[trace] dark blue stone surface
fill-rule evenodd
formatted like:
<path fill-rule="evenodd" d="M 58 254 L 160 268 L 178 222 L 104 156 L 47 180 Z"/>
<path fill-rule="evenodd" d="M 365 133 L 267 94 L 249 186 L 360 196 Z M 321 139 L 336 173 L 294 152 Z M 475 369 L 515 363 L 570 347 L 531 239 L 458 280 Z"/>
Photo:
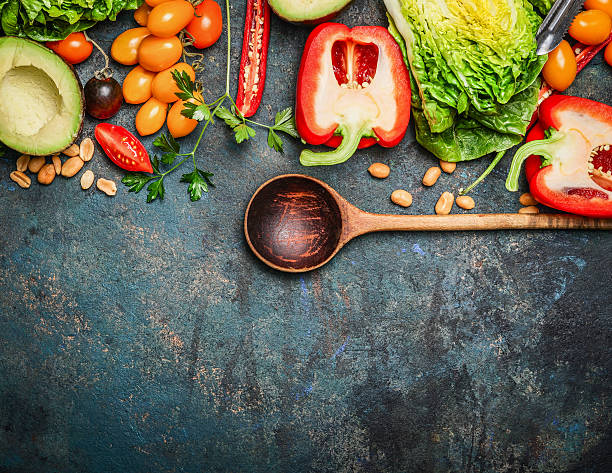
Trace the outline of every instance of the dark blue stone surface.
<path fill-rule="evenodd" d="M 216 188 L 193 204 L 177 174 L 168 176 L 166 200 L 146 205 L 143 195 L 128 194 L 122 185 L 113 199 L 94 189 L 82 191 L 77 178 L 22 190 L 7 177 L 14 168 L 14 155 L 0 162 L 0 472 L 611 472 L 612 347 L 611 234 L 603 232 L 535 232 L 389 233 L 364 236 L 350 243 L 333 261 L 317 272 L 301 275 L 282 274 L 264 267 L 248 250 L 241 230 L 247 199 L 264 180 L 285 172 L 305 172 L 326 181 L 352 202 L 367 211 L 416 214 L 431 213 L 440 192 L 465 186 L 485 169 L 488 159 L 462 164 L 430 189 L 419 184 L 424 171 L 436 161 L 414 142 L 412 132 L 394 149 L 373 148 L 360 152 L 340 167 L 302 169 L 297 161 L 302 144 L 289 140 L 283 155 L 268 149 L 263 130 L 250 143 L 235 144 L 230 130 L 218 122 L 207 131 L 197 156 L 199 166 L 215 173 Z M 269 124 L 277 110 L 292 105 L 301 50 L 309 31 L 273 18 L 266 89 L 257 119 Z M 519 208 L 518 195 L 507 192 L 503 187 L 509 157 L 473 193 L 479 212 L 514 212 Z M 598 55 L 568 92 L 612 104 L 611 70 Z M 205 52 L 204 95 L 209 100 L 223 94 L 226 30 L 219 42 Z M 385 24 L 382 1 L 355 0 L 338 18 L 348 24 Z M 235 88 L 241 46 L 244 2 L 233 2 L 232 80 Z M 90 32 L 107 50 L 117 33 L 134 25 L 128 12 L 115 23 L 100 24 Z M 122 174 L 97 148 L 94 160 L 85 165 L 98 176 L 121 180 Z M 406 211 L 392 205 L 388 197 L 396 187 L 412 191 L 415 204 Z M 372 161 L 388 162 L 393 172 L 387 180 L 373 180 L 366 171 Z M 76 69 L 84 82 L 103 64 L 96 54 Z M 132 129 L 137 106 L 124 106 L 115 121 Z M 82 136 L 92 136 L 96 121 L 87 118 Z M 119 80 L 129 69 L 113 63 Z M 195 143 L 195 135 L 182 140 L 186 150 Z M 152 138 L 142 140 L 150 150 Z"/>

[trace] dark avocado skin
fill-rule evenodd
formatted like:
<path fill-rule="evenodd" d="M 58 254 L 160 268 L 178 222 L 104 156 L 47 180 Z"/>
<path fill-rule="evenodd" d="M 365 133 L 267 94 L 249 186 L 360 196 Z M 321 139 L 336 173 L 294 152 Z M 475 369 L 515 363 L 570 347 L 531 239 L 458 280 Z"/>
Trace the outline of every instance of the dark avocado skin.
<path fill-rule="evenodd" d="M 331 12 L 323 17 L 313 20 L 298 20 L 294 18 L 288 18 L 275 8 L 273 4 L 270 3 L 270 7 L 275 14 L 280 18 L 290 23 L 298 25 L 311 26 L 315 26 L 322 23 L 329 21 L 336 17 L 340 12 L 350 4 L 352 0 L 349 0 L 346 4 L 342 6 L 338 9 Z"/>
<path fill-rule="evenodd" d="M 11 36 L 6 37 L 9 38 L 13 38 L 28 42 L 38 46 L 46 50 L 59 57 L 68 67 L 78 86 L 80 93 L 80 102 L 79 109 L 80 107 L 79 128 L 72 137 L 70 144 L 66 147 L 75 142 L 79 136 L 83 126 L 83 123 L 85 108 L 84 106 L 85 102 L 82 83 L 72 64 L 71 64 L 66 61 L 60 56 L 50 49 L 44 45 L 40 43 L 27 38 L 23 38 Z M 62 150 L 57 150 L 57 152 L 64 151 Z M 33 156 L 36 154 L 30 154 Z"/>

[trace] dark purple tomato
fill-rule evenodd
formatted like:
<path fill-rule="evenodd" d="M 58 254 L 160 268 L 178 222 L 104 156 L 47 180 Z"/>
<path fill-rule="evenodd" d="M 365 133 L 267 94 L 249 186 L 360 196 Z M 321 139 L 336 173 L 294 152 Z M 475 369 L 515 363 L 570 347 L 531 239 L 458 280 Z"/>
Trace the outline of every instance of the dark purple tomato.
<path fill-rule="evenodd" d="M 96 119 L 106 119 L 115 115 L 119 110 L 123 101 L 123 96 L 122 87 L 114 78 L 110 77 L 100 79 L 93 76 L 86 84 L 84 88 L 84 93 L 87 113 Z"/>

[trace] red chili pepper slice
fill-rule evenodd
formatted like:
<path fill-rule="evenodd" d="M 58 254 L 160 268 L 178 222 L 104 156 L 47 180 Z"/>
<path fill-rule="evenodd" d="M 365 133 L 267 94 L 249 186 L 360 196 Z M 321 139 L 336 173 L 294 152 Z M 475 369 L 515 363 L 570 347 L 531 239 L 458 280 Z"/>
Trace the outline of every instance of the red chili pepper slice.
<path fill-rule="evenodd" d="M 142 143 L 126 129 L 120 126 L 107 123 L 99 123 L 95 129 L 95 135 L 96 139 L 112 162 L 121 168 L 129 171 L 153 173 L 153 171 L 149 156 Z"/>
<path fill-rule="evenodd" d="M 527 143 L 518 150 L 514 157 L 506 184 L 508 190 L 516 190 L 518 186 L 518 175 L 522 163 L 526 158 L 525 171 L 531 194 L 541 203 L 556 209 L 590 217 L 612 218 L 612 107 L 604 104 L 583 98 L 561 95 L 554 95 L 544 101 L 539 108 L 539 120 L 527 136 Z"/>
<path fill-rule="evenodd" d="M 247 0 L 247 7 L 239 79 L 239 83 L 236 101 L 236 106 L 245 118 L 255 114 L 261 101 L 265 84 L 267 56 L 270 30 L 270 9 L 267 0 Z"/>

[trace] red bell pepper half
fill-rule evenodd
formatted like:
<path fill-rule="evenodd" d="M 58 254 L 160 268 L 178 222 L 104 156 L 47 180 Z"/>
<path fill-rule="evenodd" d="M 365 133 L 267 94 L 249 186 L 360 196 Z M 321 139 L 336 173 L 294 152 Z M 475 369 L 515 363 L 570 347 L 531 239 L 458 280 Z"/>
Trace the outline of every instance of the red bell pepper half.
<path fill-rule="evenodd" d="M 411 97 L 409 76 L 399 47 L 385 28 L 377 26 L 359 26 L 351 29 L 344 25 L 335 23 L 324 23 L 315 28 L 308 37 L 302 58 L 298 77 L 296 103 L 296 124 L 298 132 L 307 143 L 314 145 L 326 144 L 337 145 L 334 138 L 339 135 L 342 141 L 336 150 L 318 153 L 306 149 L 301 153 L 300 162 L 306 166 L 336 164 L 344 162 L 359 148 L 377 143 L 385 147 L 395 146 L 403 138 L 409 122 Z"/>
<path fill-rule="evenodd" d="M 518 190 L 518 178 L 522 163 L 527 160 L 525 170 L 531 193 L 540 203 L 556 209 L 590 217 L 612 218 L 612 107 L 598 102 L 582 98 L 562 95 L 553 95 L 541 104 L 539 110 L 539 121 L 527 136 L 527 143 L 520 148 L 514 156 L 506 183 L 506 188 L 511 191 Z"/>

